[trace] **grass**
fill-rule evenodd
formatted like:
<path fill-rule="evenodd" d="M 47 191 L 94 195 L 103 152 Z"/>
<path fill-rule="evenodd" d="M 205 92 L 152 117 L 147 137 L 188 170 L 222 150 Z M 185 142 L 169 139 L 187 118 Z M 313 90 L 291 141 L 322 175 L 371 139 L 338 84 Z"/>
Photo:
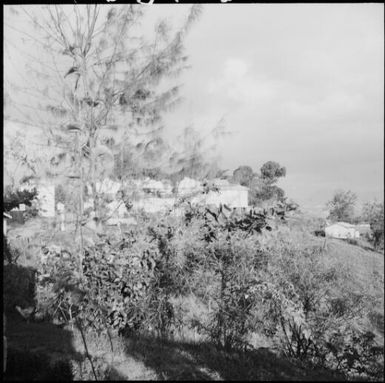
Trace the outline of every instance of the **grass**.
<path fill-rule="evenodd" d="M 327 253 L 331 258 L 336 259 L 347 265 L 357 278 L 356 283 L 366 285 L 370 282 L 374 275 L 378 274 L 382 279 L 384 276 L 384 255 L 380 253 L 366 250 L 361 247 L 349 244 L 343 241 L 336 239 L 327 239 Z"/>

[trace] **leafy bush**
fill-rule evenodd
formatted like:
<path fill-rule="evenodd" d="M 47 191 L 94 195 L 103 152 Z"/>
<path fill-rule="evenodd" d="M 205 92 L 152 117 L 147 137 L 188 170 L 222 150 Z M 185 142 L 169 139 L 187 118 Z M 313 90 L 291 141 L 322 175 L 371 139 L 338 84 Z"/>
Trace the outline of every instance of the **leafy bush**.
<path fill-rule="evenodd" d="M 3 238 L 3 253 L 4 261 L 5 261 L 9 264 L 16 264 L 21 255 L 21 253 L 18 249 L 14 247 L 8 242 L 7 238 Z"/>
<path fill-rule="evenodd" d="M 131 233 L 121 240 L 117 241 L 109 238 L 93 246 L 86 247 L 83 262 L 83 277 L 79 274 L 77 257 L 64 258 L 54 249 L 47 249 L 46 263 L 42 267 L 43 277 L 40 282 L 41 299 L 48 303 L 50 315 L 64 322 L 79 319 L 85 328 L 96 330 L 100 332 L 109 329 L 121 332 L 143 331 L 152 328 L 161 336 L 167 336 L 171 326 L 177 323 L 175 313 L 169 297 L 178 290 L 177 268 L 173 267 L 173 253 L 166 243 L 173 235 L 170 228 L 159 225 L 156 227 L 150 227 L 148 232 Z"/>
<path fill-rule="evenodd" d="M 256 329 L 260 323 L 256 314 L 260 301 L 258 293 L 255 287 L 258 283 L 259 272 L 263 265 L 263 254 L 258 251 L 258 245 L 254 238 L 245 238 L 242 232 L 234 232 L 230 240 L 224 232 L 218 235 L 217 239 L 208 246 L 210 265 L 214 272 L 213 281 L 208 292 L 213 307 L 212 320 L 208 327 L 210 336 L 217 344 L 229 349 L 240 346 L 245 348 L 249 334 Z"/>
<path fill-rule="evenodd" d="M 292 357 L 311 360 L 326 367 L 339 370 L 348 375 L 356 374 L 375 379 L 379 376 L 383 359 L 383 351 L 376 346 L 374 333 L 370 335 L 365 329 L 365 313 L 369 312 L 375 298 L 364 290 L 356 291 L 350 281 L 354 280 L 348 269 L 342 265 L 328 260 L 320 247 L 308 245 L 306 238 L 293 241 L 291 237 L 277 239 L 278 235 L 275 233 L 265 245 L 269 247 L 270 254 L 269 263 L 269 273 L 266 277 L 271 283 L 269 291 L 273 298 L 269 303 L 273 308 L 270 313 L 271 321 L 276 324 L 276 333 L 288 355 Z"/>
<path fill-rule="evenodd" d="M 189 292 L 192 292 L 211 308 L 209 317 L 202 320 L 196 319 L 193 324 L 200 332 L 209 336 L 217 345 L 228 349 L 236 347 L 247 347 L 247 338 L 261 323 L 256 313 L 258 309 L 258 291 L 254 288 L 258 281 L 258 274 L 266 266 L 265 255 L 260 249 L 255 233 L 260 233 L 263 228 L 271 229 L 267 224 L 265 215 L 252 212 L 237 216 L 225 212 L 223 208 L 215 209 L 202 208 L 190 206 L 185 213 L 183 230 L 175 246 L 179 255 L 179 259 L 184 259 L 184 274 L 188 280 Z"/>
<path fill-rule="evenodd" d="M 375 304 L 373 292 L 355 289 L 351 283 L 353 279 L 347 268 L 328 258 L 320 240 L 305 232 L 284 225 L 275 230 L 263 230 L 271 227 L 266 223 L 274 218 L 265 214 L 250 213 L 238 215 L 228 214 L 222 209 L 208 209 L 191 206 L 182 217 L 165 216 L 160 218 L 143 214 L 138 217 L 139 226 L 118 239 L 111 235 L 95 244 L 86 246 L 83 262 L 83 275 L 79 274 L 78 257 L 69 255 L 52 247 L 47 249 L 46 265 L 42 265 L 39 279 L 38 298 L 50 316 L 68 322 L 80 323 L 85 329 L 101 332 L 112 330 L 125 334 L 155 332 L 162 337 L 172 336 L 173 332 L 182 326 L 189 325 L 222 348 L 248 348 L 252 333 L 259 332 L 281 345 L 283 351 L 289 356 L 339 370 L 349 375 L 358 374 L 366 378 L 378 376 L 383 356 L 375 343 L 376 339 L 365 330 L 365 315 L 370 312 L 369 308 Z M 186 297 L 199 302 L 201 317 L 190 314 L 186 318 L 179 304 Z"/>
<path fill-rule="evenodd" d="M 13 191 L 11 188 L 7 187 L 3 196 L 4 211 L 8 212 L 15 208 L 17 208 L 20 204 L 24 204 L 30 207 L 32 202 L 37 195 L 37 191 L 38 190 L 34 189 L 30 191 L 26 190 L 20 191 L 22 190 Z"/>

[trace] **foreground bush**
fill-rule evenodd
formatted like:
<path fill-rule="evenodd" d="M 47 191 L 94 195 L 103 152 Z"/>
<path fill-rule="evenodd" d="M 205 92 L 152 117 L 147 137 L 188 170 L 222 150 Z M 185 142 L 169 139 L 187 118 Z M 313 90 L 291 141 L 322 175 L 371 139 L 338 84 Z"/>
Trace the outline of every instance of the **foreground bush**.
<path fill-rule="evenodd" d="M 79 274 L 77 256 L 49 248 L 45 266 L 41 266 L 38 288 L 38 300 L 52 318 L 77 325 L 85 331 L 109 332 L 114 331 L 128 335 L 152 332 L 163 338 L 171 337 L 181 326 L 194 328 L 203 337 L 215 343 L 220 348 L 244 350 L 251 347 L 250 340 L 254 333 L 260 333 L 281 345 L 281 349 L 287 356 L 341 371 L 349 376 L 377 379 L 383 375 L 383 351 L 376 344 L 376 337 L 368 331 L 365 316 L 376 303 L 372 292 L 354 288 L 351 275 L 346 267 L 327 258 L 324 247 L 314 237 L 289 227 L 280 219 L 278 229 L 269 231 L 268 221 L 274 218 L 249 213 L 242 216 L 227 216 L 218 211 L 190 209 L 185 216 L 178 218 L 167 216 L 161 218 L 145 217 L 138 228 L 119 238 L 109 237 L 94 245 L 87 246 L 83 263 L 83 275 Z M 186 317 L 177 302 L 183 301 L 184 297 L 194 297 L 202 306 L 203 317 Z"/>
<path fill-rule="evenodd" d="M 309 245 L 307 237 L 300 239 L 301 233 L 288 233 L 283 230 L 273 235 L 265 244 L 269 249 L 269 273 L 267 277 L 272 283 L 273 291 L 270 292 L 281 298 L 272 300 L 273 308 L 271 318 L 275 318 L 277 325 L 277 333 L 286 353 L 292 357 L 310 360 L 317 364 L 340 371 L 352 377 L 356 375 L 375 380 L 383 378 L 383 350 L 376 342 L 375 335 L 367 329 L 366 314 L 371 312 L 372 308 L 376 303 L 376 298 L 366 289 L 357 289 L 352 282 L 353 276 L 345 265 L 328 259 L 322 246 Z"/>

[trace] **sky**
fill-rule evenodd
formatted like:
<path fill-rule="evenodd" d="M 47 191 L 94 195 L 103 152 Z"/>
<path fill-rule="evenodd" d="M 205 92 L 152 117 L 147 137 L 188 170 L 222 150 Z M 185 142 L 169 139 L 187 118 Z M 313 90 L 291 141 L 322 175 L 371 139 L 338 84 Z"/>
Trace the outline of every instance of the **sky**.
<path fill-rule="evenodd" d="M 202 15 L 186 37 L 185 46 L 191 68 L 181 76 L 183 103 L 165 118 L 167 129 L 170 135 L 191 124 L 204 135 L 222 119 L 231 134 L 216 142 L 216 152 L 220 157 L 219 167 L 232 171 L 240 165 L 249 165 L 257 172 L 265 161 L 276 161 L 287 168 L 287 176 L 278 183 L 288 196 L 310 210 L 321 211 L 337 189 L 351 190 L 358 195 L 360 203 L 374 199 L 383 200 L 384 178 L 384 4 L 236 4 L 231 2 L 226 4 L 205 4 Z M 178 26 L 189 6 L 178 4 L 154 4 L 147 7 L 149 23 L 163 17 Z M 4 72 L 5 78 L 12 78 L 14 69 Z"/>

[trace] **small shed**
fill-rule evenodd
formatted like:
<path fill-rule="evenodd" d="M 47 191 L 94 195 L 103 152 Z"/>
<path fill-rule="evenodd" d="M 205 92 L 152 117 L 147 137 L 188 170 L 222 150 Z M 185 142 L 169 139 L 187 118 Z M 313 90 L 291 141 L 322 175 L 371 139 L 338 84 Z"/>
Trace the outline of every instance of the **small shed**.
<path fill-rule="evenodd" d="M 3 212 L 3 233 L 5 237 L 7 233 L 7 221 L 8 219 L 12 219 L 12 216 L 10 214 Z"/>
<path fill-rule="evenodd" d="M 345 239 L 350 238 L 359 238 L 360 234 L 359 232 L 354 225 L 348 223 L 342 222 L 337 222 L 330 225 L 325 228 L 325 234 L 330 237 L 337 238 Z"/>

